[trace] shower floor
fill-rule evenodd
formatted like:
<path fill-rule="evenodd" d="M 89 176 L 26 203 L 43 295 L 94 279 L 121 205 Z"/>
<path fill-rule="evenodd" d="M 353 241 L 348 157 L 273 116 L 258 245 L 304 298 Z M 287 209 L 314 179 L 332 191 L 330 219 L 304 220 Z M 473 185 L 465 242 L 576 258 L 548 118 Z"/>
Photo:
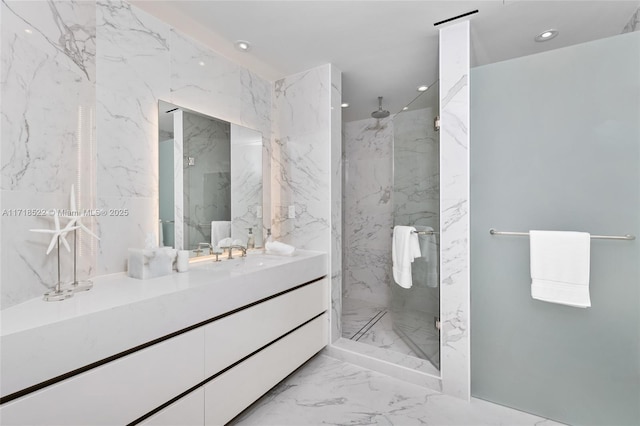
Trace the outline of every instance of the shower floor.
<path fill-rule="evenodd" d="M 347 339 L 412 356 L 418 356 L 402 339 L 393 329 L 391 314 L 386 307 L 377 306 L 364 301 L 351 299 L 343 299 L 342 326 L 342 336 Z"/>
<path fill-rule="evenodd" d="M 402 324 L 394 326 L 392 314 L 387 307 L 373 304 L 362 300 L 344 298 L 343 302 L 342 321 L 342 334 L 343 338 L 413 357 L 429 360 L 437 369 L 438 365 L 439 338 L 438 333 L 424 313 L 403 312 Z M 405 333 L 414 344 L 407 344 L 400 334 Z"/>

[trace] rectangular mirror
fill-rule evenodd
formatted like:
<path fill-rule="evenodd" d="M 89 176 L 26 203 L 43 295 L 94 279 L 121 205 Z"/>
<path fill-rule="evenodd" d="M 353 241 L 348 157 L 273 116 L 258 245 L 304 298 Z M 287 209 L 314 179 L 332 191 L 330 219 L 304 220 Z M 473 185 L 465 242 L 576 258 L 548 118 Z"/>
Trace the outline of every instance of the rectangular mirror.
<path fill-rule="evenodd" d="M 174 247 L 179 250 L 189 250 L 191 257 L 210 255 L 208 244 L 215 248 L 224 238 L 229 238 L 237 244 L 251 247 L 252 239 L 255 247 L 261 247 L 263 242 L 262 205 L 262 136 L 260 132 L 222 120 L 163 101 L 159 101 L 159 196 L 160 238 L 161 245 Z"/>

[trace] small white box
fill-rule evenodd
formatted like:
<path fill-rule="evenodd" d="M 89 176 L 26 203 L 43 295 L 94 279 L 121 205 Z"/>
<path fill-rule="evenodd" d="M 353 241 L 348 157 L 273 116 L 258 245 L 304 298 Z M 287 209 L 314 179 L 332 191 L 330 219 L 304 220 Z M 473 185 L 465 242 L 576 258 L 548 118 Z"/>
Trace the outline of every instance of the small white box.
<path fill-rule="evenodd" d="M 169 253 L 164 248 L 158 248 L 154 249 L 128 249 L 128 276 L 133 278 L 144 279 L 154 278 L 172 273 L 172 269 L 173 260 Z"/>

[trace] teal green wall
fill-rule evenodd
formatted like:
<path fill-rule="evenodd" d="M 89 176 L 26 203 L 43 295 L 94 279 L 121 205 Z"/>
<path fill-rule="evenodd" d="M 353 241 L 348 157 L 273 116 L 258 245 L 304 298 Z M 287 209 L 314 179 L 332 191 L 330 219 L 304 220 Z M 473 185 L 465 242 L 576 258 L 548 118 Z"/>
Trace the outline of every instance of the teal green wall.
<path fill-rule="evenodd" d="M 640 242 L 594 240 L 591 244 L 591 308 L 581 309 L 533 300 L 530 295 L 529 240 L 523 237 L 489 236 L 489 227 L 507 231 L 527 231 L 531 229 L 581 231 L 613 235 L 630 233 L 640 237 L 640 32 L 636 32 L 472 69 L 470 80 L 471 94 L 471 313 L 472 395 L 570 424 L 640 425 Z"/>

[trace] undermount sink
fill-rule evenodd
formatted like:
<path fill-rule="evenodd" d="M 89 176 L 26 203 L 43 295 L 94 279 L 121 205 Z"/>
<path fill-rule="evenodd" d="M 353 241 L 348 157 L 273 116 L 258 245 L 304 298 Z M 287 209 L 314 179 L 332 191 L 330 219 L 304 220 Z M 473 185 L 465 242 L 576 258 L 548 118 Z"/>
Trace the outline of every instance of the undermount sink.
<path fill-rule="evenodd" d="M 220 261 L 216 262 L 210 259 L 206 261 L 199 261 L 191 265 L 194 267 L 203 267 L 207 269 L 214 270 L 236 272 L 247 270 L 251 270 L 270 267 L 287 262 L 287 260 L 291 260 L 291 256 L 285 256 L 271 255 L 260 253 L 249 253 L 244 257 L 234 255 L 234 259 L 227 259 L 225 254 L 224 256 L 220 255 Z"/>

